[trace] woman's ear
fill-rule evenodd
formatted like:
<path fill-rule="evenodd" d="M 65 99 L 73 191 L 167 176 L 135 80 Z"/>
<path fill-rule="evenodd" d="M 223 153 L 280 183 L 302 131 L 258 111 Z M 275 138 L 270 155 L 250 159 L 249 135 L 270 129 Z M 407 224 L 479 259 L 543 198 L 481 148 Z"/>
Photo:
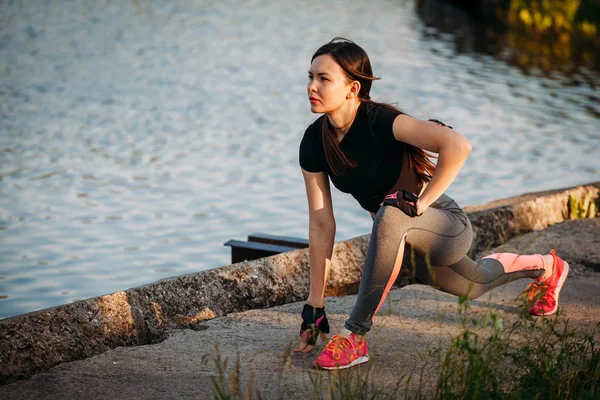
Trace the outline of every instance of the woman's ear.
<path fill-rule="evenodd" d="M 350 90 L 347 96 L 348 99 L 358 97 L 359 91 L 360 93 L 361 86 L 360 82 L 356 81 L 352 81 L 350 85 Z"/>

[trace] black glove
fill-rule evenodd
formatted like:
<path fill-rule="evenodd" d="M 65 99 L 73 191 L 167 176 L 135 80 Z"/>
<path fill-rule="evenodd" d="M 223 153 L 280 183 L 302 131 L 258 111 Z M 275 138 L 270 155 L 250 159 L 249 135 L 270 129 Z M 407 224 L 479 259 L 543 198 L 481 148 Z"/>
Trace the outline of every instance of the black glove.
<path fill-rule="evenodd" d="M 302 313 L 302 317 L 303 321 L 301 325 L 301 329 L 300 336 L 304 338 L 309 345 L 314 345 L 320 333 L 329 333 L 330 331 L 329 324 L 325 313 L 324 308 L 317 308 L 313 307 L 308 304 L 305 304 Z"/>
<path fill-rule="evenodd" d="M 418 216 L 416 207 L 418 196 L 410 191 L 403 190 L 399 190 L 398 192 L 385 196 L 382 204 L 396 207 L 403 211 L 407 216 L 414 217 Z"/>

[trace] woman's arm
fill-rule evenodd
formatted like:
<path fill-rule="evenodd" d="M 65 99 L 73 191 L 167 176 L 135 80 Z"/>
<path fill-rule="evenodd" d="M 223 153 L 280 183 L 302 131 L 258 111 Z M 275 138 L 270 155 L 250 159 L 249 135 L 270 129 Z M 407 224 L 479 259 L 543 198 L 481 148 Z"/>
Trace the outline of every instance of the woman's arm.
<path fill-rule="evenodd" d="M 308 202 L 309 216 L 309 243 L 310 265 L 310 291 L 307 303 L 314 307 L 323 307 L 325 286 L 329 273 L 336 228 L 332 205 L 332 202 L 328 176 L 324 173 L 312 173 L 302 170 L 305 183 Z"/>
<path fill-rule="evenodd" d="M 452 129 L 433 122 L 414 119 L 402 113 L 394 119 L 393 132 L 395 139 L 439 155 L 436 170 L 431 180 L 419 198 L 417 205 L 417 210 L 420 215 L 426 209 L 445 192 L 455 179 L 472 149 L 471 145 L 467 138 Z"/>

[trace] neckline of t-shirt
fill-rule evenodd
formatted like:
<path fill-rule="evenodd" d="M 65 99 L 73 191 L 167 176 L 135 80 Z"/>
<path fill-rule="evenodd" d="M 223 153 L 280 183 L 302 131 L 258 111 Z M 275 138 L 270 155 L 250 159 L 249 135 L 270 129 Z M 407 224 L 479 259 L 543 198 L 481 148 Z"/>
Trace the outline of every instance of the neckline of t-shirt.
<path fill-rule="evenodd" d="M 360 120 L 365 109 L 365 104 L 364 102 L 360 102 L 357 112 L 356 116 L 353 121 L 348 131 L 343 137 L 337 145 L 341 146 L 348 136 L 355 130 L 357 130 L 356 126 L 358 126 L 357 122 Z"/>

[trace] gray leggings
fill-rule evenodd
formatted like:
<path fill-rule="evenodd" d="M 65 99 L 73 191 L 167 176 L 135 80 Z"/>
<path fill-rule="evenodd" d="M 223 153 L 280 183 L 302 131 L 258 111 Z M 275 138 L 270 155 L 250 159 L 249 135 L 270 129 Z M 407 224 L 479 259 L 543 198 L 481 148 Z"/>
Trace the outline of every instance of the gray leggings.
<path fill-rule="evenodd" d="M 417 279 L 442 291 L 471 298 L 477 298 L 490 289 L 520 278 L 537 278 L 543 274 L 543 268 L 522 270 L 508 273 L 500 262 L 491 258 L 483 258 L 476 263 L 466 255 L 470 249 L 473 237 L 472 227 L 464 211 L 449 196 L 443 195 L 419 217 L 411 218 L 395 207 L 389 206 L 381 207 L 374 219 L 370 242 L 363 269 L 357 301 L 345 325 L 346 329 L 362 336 L 371 329 L 373 318 L 397 277 L 401 267 L 413 270 Z"/>

